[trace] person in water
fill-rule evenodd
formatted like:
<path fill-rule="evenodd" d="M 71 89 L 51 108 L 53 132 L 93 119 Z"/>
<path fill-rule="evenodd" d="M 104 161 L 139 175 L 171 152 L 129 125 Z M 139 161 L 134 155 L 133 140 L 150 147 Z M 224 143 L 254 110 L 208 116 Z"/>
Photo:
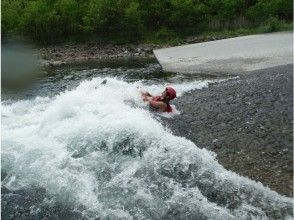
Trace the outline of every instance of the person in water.
<path fill-rule="evenodd" d="M 143 101 L 148 102 L 151 108 L 152 108 L 159 111 L 166 112 L 172 112 L 172 107 L 171 107 L 169 102 L 175 98 L 176 98 L 176 90 L 171 87 L 166 87 L 166 89 L 162 92 L 160 96 L 153 96 L 149 93 L 147 92 L 142 92 Z"/>

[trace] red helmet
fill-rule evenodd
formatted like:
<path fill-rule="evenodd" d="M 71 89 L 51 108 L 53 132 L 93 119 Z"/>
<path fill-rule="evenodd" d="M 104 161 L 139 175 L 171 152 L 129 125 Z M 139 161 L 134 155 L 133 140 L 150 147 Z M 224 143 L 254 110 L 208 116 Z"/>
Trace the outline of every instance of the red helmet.
<path fill-rule="evenodd" d="M 176 92 L 174 88 L 170 87 L 166 87 L 166 89 L 165 89 L 168 96 L 169 96 L 170 100 L 174 99 L 175 97 L 176 99 Z"/>

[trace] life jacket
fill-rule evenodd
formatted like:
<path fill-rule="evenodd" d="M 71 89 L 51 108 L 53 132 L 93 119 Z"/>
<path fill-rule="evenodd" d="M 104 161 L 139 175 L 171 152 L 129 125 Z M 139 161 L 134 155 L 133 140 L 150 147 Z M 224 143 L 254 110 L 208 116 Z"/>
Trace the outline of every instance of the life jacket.
<path fill-rule="evenodd" d="M 172 112 L 172 108 L 169 103 L 169 102 L 164 100 L 161 96 L 156 96 L 152 98 L 152 101 L 156 101 L 156 102 L 160 101 L 165 103 L 167 106 L 167 107 L 164 112 Z"/>

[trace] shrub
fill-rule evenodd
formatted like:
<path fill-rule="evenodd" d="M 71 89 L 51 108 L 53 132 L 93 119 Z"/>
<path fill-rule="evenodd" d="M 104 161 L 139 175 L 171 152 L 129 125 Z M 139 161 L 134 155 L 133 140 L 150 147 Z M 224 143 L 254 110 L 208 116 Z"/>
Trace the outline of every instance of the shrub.
<path fill-rule="evenodd" d="M 291 0 L 259 0 L 256 4 L 249 8 L 246 13 L 247 17 L 253 22 L 256 23 L 260 23 L 264 22 L 267 18 L 272 17 L 278 17 L 281 19 L 290 19 L 290 17 L 292 21 L 293 11 L 293 1 Z"/>
<path fill-rule="evenodd" d="M 265 22 L 265 32 L 270 32 L 279 31 L 281 28 L 281 22 L 275 17 L 272 17 L 268 18 Z"/>
<path fill-rule="evenodd" d="M 19 25 L 21 18 L 20 20 L 20 15 L 24 7 L 25 8 L 26 7 L 26 3 L 24 1 L 16 0 L 2 0 L 1 5 L 2 8 L 1 13 L 2 11 L 1 16 L 2 34 L 7 34 L 10 32 L 17 32 Z"/>
<path fill-rule="evenodd" d="M 265 23 L 267 31 L 279 30 L 279 20 L 292 20 L 293 12 L 293 0 L 287 0 L 173 0 L 64 0 L 2 0 L 2 36 L 11 33 L 27 36 L 35 41 L 43 43 L 48 43 L 63 42 L 72 39 L 96 39 L 109 42 L 112 41 L 124 43 L 138 41 L 144 39 L 168 40 L 173 37 L 184 37 L 191 34 L 198 34 L 209 29 L 221 29 L 219 30 L 234 28 L 234 25 L 240 28 L 251 25 L 258 26 Z"/>

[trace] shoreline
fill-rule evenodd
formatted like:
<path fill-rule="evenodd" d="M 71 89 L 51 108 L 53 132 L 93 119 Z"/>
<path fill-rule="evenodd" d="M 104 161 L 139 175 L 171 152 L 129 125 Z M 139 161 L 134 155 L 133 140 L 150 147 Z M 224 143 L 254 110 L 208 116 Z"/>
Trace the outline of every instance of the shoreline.
<path fill-rule="evenodd" d="M 108 60 L 133 59 L 156 59 L 153 50 L 172 47 L 177 46 L 218 40 L 244 36 L 244 34 L 236 34 L 232 36 L 221 35 L 203 36 L 191 36 L 185 39 L 178 43 L 167 43 L 157 44 L 153 43 L 139 44 L 127 44 L 123 45 L 109 44 L 102 44 L 93 42 L 83 43 L 71 43 L 62 45 L 50 46 L 46 46 L 38 48 L 37 51 L 39 55 L 42 60 L 41 65 L 48 67 L 55 67 L 74 64 L 74 63 L 91 62 L 96 62 Z"/>
<path fill-rule="evenodd" d="M 111 60 L 133 59 L 136 58 L 151 59 L 155 58 L 153 53 L 153 49 L 159 47 L 158 45 L 149 44 L 145 45 L 137 45 L 139 46 L 132 45 L 128 46 L 110 45 L 101 45 L 97 43 L 86 43 L 82 44 L 72 44 L 56 46 L 50 46 L 37 49 L 43 60 L 42 64 L 45 66 L 54 67 L 69 65 L 77 63 L 90 62 L 95 62 Z"/>

